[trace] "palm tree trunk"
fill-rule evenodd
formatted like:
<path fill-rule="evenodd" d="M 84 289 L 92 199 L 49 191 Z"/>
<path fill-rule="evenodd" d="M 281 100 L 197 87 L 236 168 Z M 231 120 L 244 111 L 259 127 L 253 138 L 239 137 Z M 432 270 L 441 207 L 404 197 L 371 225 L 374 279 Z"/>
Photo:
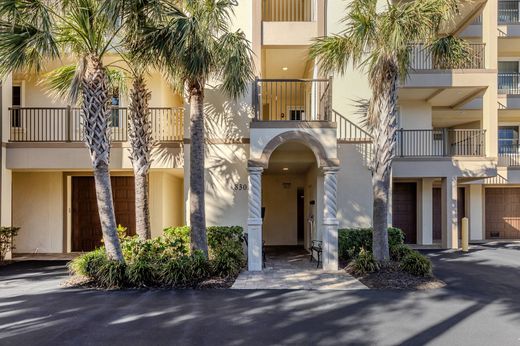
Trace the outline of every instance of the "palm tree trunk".
<path fill-rule="evenodd" d="M 373 106 L 372 113 L 379 115 L 372 120 L 373 148 L 372 180 L 373 190 L 373 254 L 375 259 L 380 262 L 385 262 L 389 260 L 388 228 L 389 194 L 391 185 L 391 168 L 393 159 L 395 154 L 397 97 L 398 87 L 398 70 L 393 58 L 381 62 L 376 74 L 372 76 Z"/>
<path fill-rule="evenodd" d="M 86 144 L 89 150 L 94 172 L 95 184 L 98 208 L 104 243 L 106 250 L 109 259 L 124 262 L 117 231 L 109 170 L 110 146 L 109 121 L 110 111 L 108 105 L 108 92 L 106 71 L 101 61 L 96 57 L 88 56 L 86 72 L 82 82 L 83 101 L 82 108 L 82 114 L 84 122 L 84 131 Z"/>
<path fill-rule="evenodd" d="M 152 130 L 150 121 L 148 103 L 152 94 L 148 91 L 143 75 L 138 73 L 134 78 L 130 95 L 130 130 L 129 135 L 131 147 L 131 154 L 130 158 L 133 166 L 135 179 L 135 204 L 136 226 L 136 232 L 139 237 L 144 240 L 151 238 L 151 233 L 149 205 L 149 184 L 148 177 L 151 164 L 151 153 L 153 146 Z"/>
<path fill-rule="evenodd" d="M 192 250 L 200 250 L 208 257 L 208 250 L 206 236 L 205 207 L 205 189 L 204 166 L 204 95 L 203 84 L 198 82 L 193 82 L 189 84 L 190 90 L 190 135 L 191 139 L 190 154 L 190 215 L 191 237 L 191 246 Z"/>

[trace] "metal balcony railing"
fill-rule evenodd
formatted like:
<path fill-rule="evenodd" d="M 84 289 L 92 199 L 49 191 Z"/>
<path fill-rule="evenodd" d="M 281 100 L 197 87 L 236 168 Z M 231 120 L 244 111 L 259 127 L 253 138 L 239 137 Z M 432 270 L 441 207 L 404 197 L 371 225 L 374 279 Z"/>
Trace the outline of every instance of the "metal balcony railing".
<path fill-rule="evenodd" d="M 512 1 L 513 0 L 498 0 L 498 23 L 520 23 L 520 1 L 516 0 Z"/>
<path fill-rule="evenodd" d="M 70 107 L 15 107 L 9 108 L 10 116 L 10 142 L 84 142 L 84 128 L 80 108 Z M 181 141 L 184 136 L 183 122 L 184 110 L 179 108 L 155 107 L 150 109 L 150 116 L 153 138 L 159 142 Z M 113 142 L 128 142 L 128 108 L 113 107 L 111 111 L 110 120 L 110 134 Z"/>
<path fill-rule="evenodd" d="M 410 46 L 410 50 L 411 68 L 415 70 L 438 70 L 461 69 L 485 69 L 485 44 L 481 43 L 471 43 L 469 46 L 469 55 L 468 60 L 456 65 L 449 64 L 443 61 L 438 61 L 433 56 L 430 50 L 423 44 L 415 44 Z"/>
<path fill-rule="evenodd" d="M 316 21 L 316 0 L 262 0 L 262 20 L 272 22 L 307 22 Z"/>
<path fill-rule="evenodd" d="M 509 145 L 499 144 L 498 163 L 499 166 L 514 167 L 520 167 L 520 144 L 511 144 Z"/>
<path fill-rule="evenodd" d="M 520 73 L 503 73 L 499 72 L 498 75 L 498 94 L 519 95 L 520 93 Z"/>
<path fill-rule="evenodd" d="M 397 137 L 396 156 L 401 157 L 437 157 L 468 156 L 481 157 L 485 156 L 485 130 L 481 129 L 438 129 L 416 130 L 407 130 L 401 129 L 397 131 Z"/>
<path fill-rule="evenodd" d="M 255 120 L 266 121 L 330 121 L 331 117 L 331 111 L 332 83 L 330 79 L 258 79 L 253 83 L 254 90 L 253 103 L 255 114 Z"/>

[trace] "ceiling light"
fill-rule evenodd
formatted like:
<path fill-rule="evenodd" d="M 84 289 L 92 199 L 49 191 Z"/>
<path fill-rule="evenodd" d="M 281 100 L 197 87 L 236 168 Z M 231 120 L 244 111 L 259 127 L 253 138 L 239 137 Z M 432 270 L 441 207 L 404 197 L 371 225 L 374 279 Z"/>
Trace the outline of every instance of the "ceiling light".
<path fill-rule="evenodd" d="M 282 67 L 282 68 L 283 71 L 287 71 L 288 69 L 288 67 Z"/>
<path fill-rule="evenodd" d="M 281 169 L 284 171 L 288 171 L 289 169 L 290 168 L 285 167 Z"/>

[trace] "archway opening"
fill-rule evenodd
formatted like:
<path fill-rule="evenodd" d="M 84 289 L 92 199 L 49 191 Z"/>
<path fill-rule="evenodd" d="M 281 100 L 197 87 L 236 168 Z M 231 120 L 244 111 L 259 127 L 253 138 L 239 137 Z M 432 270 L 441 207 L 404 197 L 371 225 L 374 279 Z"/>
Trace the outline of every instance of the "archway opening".
<path fill-rule="evenodd" d="M 268 165 L 262 176 L 262 198 L 263 232 L 262 237 L 264 241 L 268 267 L 287 266 L 302 268 L 309 268 L 316 267 L 317 263 L 309 263 L 309 250 L 313 240 L 320 240 L 316 225 L 319 225 L 321 201 L 318 194 L 319 186 L 318 182 L 320 176 L 315 154 L 309 147 L 300 142 L 289 141 L 282 144 L 275 149 L 269 158 Z"/>

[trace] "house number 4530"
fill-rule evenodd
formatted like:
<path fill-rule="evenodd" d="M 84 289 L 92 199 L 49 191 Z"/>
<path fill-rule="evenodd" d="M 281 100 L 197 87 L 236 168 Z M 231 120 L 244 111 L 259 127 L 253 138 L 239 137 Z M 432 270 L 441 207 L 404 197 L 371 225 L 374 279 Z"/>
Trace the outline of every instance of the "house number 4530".
<path fill-rule="evenodd" d="M 248 188 L 247 184 L 235 184 L 233 185 L 232 186 L 232 190 L 237 191 L 247 190 Z"/>

